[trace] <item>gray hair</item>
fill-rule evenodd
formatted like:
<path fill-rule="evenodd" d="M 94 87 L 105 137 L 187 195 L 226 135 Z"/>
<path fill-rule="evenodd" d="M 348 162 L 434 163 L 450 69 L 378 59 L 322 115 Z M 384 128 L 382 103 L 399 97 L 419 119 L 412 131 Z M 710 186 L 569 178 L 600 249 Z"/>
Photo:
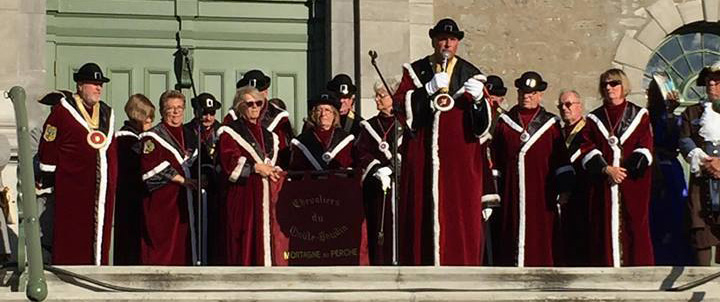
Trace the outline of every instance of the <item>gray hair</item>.
<path fill-rule="evenodd" d="M 582 101 L 582 97 L 581 96 L 576 90 L 572 89 L 562 89 L 558 96 L 558 102 L 562 96 L 567 93 L 570 93 L 575 95 L 578 99 L 578 100 Z"/>
<path fill-rule="evenodd" d="M 389 78 L 386 80 L 388 87 L 393 91 L 388 91 L 388 93 L 395 92 L 399 86 L 400 82 L 400 80 L 399 76 L 394 76 Z M 386 90 L 385 86 L 383 85 L 382 81 L 376 81 L 373 86 L 373 91 L 377 93 L 378 92 Z"/>

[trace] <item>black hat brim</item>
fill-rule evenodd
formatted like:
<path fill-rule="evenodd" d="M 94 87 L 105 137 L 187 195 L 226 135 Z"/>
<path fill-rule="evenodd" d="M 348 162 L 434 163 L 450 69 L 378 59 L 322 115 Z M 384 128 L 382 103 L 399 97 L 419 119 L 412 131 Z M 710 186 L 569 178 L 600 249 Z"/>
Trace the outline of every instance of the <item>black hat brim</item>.
<path fill-rule="evenodd" d="M 499 87 L 495 88 L 495 87 L 489 91 L 491 95 L 500 96 L 505 96 L 507 93 L 507 88 L 505 87 Z"/>
<path fill-rule="evenodd" d="M 464 37 L 464 31 L 453 32 L 443 31 L 437 31 L 431 28 L 429 31 L 429 34 L 430 38 L 435 38 L 437 35 L 442 34 L 448 34 L 448 35 L 456 37 L 458 40 L 462 40 Z"/>
<path fill-rule="evenodd" d="M 86 77 L 76 73 L 74 74 L 73 75 L 73 79 L 76 83 L 85 82 L 97 82 L 106 83 L 110 82 L 110 79 L 103 76 L 100 80 L 93 78 Z"/>
<path fill-rule="evenodd" d="M 544 91 L 546 90 L 547 86 L 547 82 L 543 81 L 539 83 L 536 87 L 528 87 L 524 85 L 521 81 L 521 78 L 514 80 L 514 84 L 517 89 L 523 92 Z"/>
<path fill-rule="evenodd" d="M 341 102 L 339 99 L 335 100 L 326 100 L 317 99 L 313 100 L 309 100 L 309 108 L 312 109 L 319 105 L 329 105 L 335 108 L 339 111 L 341 107 Z"/>

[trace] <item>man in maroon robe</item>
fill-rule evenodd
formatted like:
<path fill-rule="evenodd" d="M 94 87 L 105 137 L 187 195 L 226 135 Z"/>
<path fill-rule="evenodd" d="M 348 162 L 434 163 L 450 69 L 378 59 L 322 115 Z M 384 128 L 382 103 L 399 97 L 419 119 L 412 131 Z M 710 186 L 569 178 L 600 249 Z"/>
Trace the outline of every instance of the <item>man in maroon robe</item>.
<path fill-rule="evenodd" d="M 562 207 L 559 223 L 560 235 L 559 250 L 556 257 L 557 265 L 568 266 L 588 266 L 587 259 L 589 252 L 588 238 L 590 234 L 588 230 L 588 193 L 587 176 L 581 165 L 580 148 L 583 141 L 582 131 L 586 123 L 583 113 L 583 104 L 579 93 L 573 90 L 560 92 L 557 105 L 563 124 L 562 131 L 570 159 L 576 174 L 576 180 L 567 204 Z"/>
<path fill-rule="evenodd" d="M 114 116 L 111 108 L 100 100 L 103 84 L 110 81 L 104 77 L 99 66 L 93 63 L 86 63 L 73 76 L 77 86 L 77 93 L 61 92 L 54 92 L 44 98 L 54 105 L 43 127 L 44 131 L 39 146 L 40 173 L 37 186 L 38 194 L 54 194 L 55 200 L 52 263 L 67 265 L 99 265 L 108 263 L 115 194 L 116 168 L 117 164 L 114 137 Z"/>
<path fill-rule="evenodd" d="M 399 117 L 405 121 L 412 134 L 404 137 L 406 149 L 402 157 L 399 220 L 399 255 L 401 264 L 409 265 L 479 265 L 483 263 L 484 231 L 482 213 L 484 200 L 482 187 L 474 184 L 482 184 L 487 170 L 483 167 L 486 156 L 478 138 L 486 134 L 490 124 L 491 114 L 489 104 L 483 97 L 484 77 L 478 69 L 470 63 L 455 55 L 460 41 L 464 35 L 452 19 L 442 19 L 429 31 L 434 53 L 410 64 L 405 64 L 402 80 L 393 97 L 394 105 Z"/>
<path fill-rule="evenodd" d="M 649 208 L 651 184 L 651 174 L 647 169 L 652 163 L 653 142 L 651 126 L 648 111 L 626 100 L 626 96 L 630 93 L 630 84 L 624 72 L 618 69 L 610 69 L 601 75 L 599 88 L 603 98 L 604 104 L 587 115 L 587 123 L 583 132 L 583 144 L 581 148 L 582 165 L 588 174 L 588 192 L 590 236 L 590 250 L 589 261 L 591 266 L 648 266 L 654 264 L 653 248 L 649 228 Z"/>
<path fill-rule="evenodd" d="M 193 221 L 195 213 L 193 203 L 194 190 L 197 186 L 196 180 L 191 179 L 191 171 L 196 171 L 192 167 L 198 154 L 197 149 L 188 149 L 188 141 L 194 138 L 184 131 L 182 122 L 185 108 L 185 98 L 179 91 L 169 90 L 161 95 L 160 106 L 163 121 L 140 136 L 142 145 L 141 166 L 142 178 L 149 192 L 143 202 L 144 225 L 141 249 L 141 263 L 147 265 L 180 265 L 184 266 L 194 264 L 198 259 L 196 237 Z"/>
<path fill-rule="evenodd" d="M 506 113 L 501 114 L 493 136 L 492 146 L 493 162 L 499 172 L 502 204 L 501 211 L 496 217 L 499 221 L 498 241 L 495 245 L 495 264 L 502 266 L 554 266 L 555 223 L 558 213 L 558 205 L 567 202 L 574 177 L 574 170 L 570 164 L 558 117 L 544 110 L 540 104 L 547 84 L 537 72 L 528 71 L 515 81 L 515 86 L 518 90 L 518 104 Z"/>

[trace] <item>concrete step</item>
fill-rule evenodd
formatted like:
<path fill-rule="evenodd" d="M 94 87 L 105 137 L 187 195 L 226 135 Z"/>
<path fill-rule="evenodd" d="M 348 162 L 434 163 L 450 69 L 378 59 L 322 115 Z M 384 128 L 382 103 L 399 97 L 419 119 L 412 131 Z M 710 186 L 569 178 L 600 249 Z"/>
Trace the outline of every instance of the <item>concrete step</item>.
<path fill-rule="evenodd" d="M 523 268 L 477 267 L 257 267 L 116 267 L 66 266 L 60 268 L 107 283 L 128 288 L 138 292 L 115 292 L 108 288 L 83 281 L 61 274 L 46 273 L 51 301 L 79 300 L 94 301 L 170 300 L 179 301 L 205 301 L 216 300 L 239 301 L 432 301 L 436 300 L 459 301 L 556 301 L 561 300 L 622 301 L 720 301 L 720 278 L 690 290 L 681 292 L 667 292 L 662 290 L 685 284 L 719 272 L 718 268 L 682 267 L 592 268 Z M 0 293 L 0 300 L 25 300 L 23 293 Z"/>

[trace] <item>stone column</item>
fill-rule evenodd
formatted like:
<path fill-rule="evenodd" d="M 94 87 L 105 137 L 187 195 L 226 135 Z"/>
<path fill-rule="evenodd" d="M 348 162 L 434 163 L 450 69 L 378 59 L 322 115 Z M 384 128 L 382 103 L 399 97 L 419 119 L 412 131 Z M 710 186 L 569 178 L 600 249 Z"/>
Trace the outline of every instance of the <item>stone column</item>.
<path fill-rule="evenodd" d="M 15 86 L 22 86 L 26 89 L 30 128 L 42 126 L 47 109 L 37 104 L 36 99 L 46 92 L 46 64 L 45 35 L 46 31 L 45 0 L 0 0 L 0 39 L 2 43 L 2 51 L 0 51 L 0 135 L 5 135 L 9 139 L 13 156 L 17 155 L 17 142 L 15 128 L 14 112 L 11 102 L 5 98 L 5 93 Z M 17 162 L 14 158 L 2 172 L 2 176 L 4 185 L 10 187 L 14 198 L 16 191 L 16 172 Z M 16 217 L 16 207 L 11 204 L 11 215 Z"/>
<path fill-rule="evenodd" d="M 410 62 L 430 53 L 432 50 L 427 32 L 434 23 L 433 12 L 433 0 L 365 0 L 360 2 L 360 49 L 361 83 L 362 99 L 357 101 L 361 102 L 362 114 L 364 118 L 370 118 L 378 112 L 375 108 L 373 86 L 379 79 L 367 54 L 369 50 L 375 50 L 378 54 L 377 62 L 385 78 L 398 77 L 402 76 L 402 64 Z"/>

